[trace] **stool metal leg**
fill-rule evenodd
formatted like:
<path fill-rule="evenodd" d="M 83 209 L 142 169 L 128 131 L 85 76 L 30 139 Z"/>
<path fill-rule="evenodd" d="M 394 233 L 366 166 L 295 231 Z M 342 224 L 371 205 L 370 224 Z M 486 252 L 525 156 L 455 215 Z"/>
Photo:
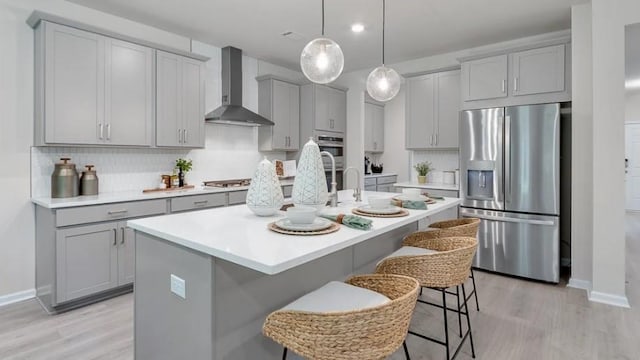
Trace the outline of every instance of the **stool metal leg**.
<path fill-rule="evenodd" d="M 283 351 L 282 360 L 285 360 L 287 356 L 287 350 L 289 350 L 285 347 Z"/>
<path fill-rule="evenodd" d="M 411 359 L 410 357 L 406 343 L 406 339 L 403 343 L 403 347 L 405 355 L 406 360 L 410 360 Z"/>
<path fill-rule="evenodd" d="M 472 352 L 472 358 L 476 359 L 475 358 L 475 352 L 472 333 L 469 312 L 466 300 L 464 303 L 466 319 L 467 319 L 467 323 L 469 335 L 470 344 Z M 465 289 L 464 284 L 462 284 L 462 289 L 463 295 L 466 299 L 466 293 Z"/>
<path fill-rule="evenodd" d="M 462 323 L 461 316 L 462 316 L 460 310 L 461 308 L 460 301 L 459 286 L 456 286 L 456 287 L 457 307 L 459 331 L 459 335 L 462 339 L 462 328 L 461 321 Z"/>
<path fill-rule="evenodd" d="M 446 355 L 446 359 L 449 360 L 450 358 L 449 343 L 448 326 L 447 315 L 446 294 L 446 289 L 442 289 L 443 312 L 444 318 L 445 339 Z"/>
<path fill-rule="evenodd" d="M 473 291 L 475 299 L 477 311 L 480 311 L 479 306 L 479 304 L 477 294 L 477 290 L 473 268 L 471 268 L 471 276 L 473 287 Z M 465 303 L 466 305 L 466 301 L 465 299 Z"/>

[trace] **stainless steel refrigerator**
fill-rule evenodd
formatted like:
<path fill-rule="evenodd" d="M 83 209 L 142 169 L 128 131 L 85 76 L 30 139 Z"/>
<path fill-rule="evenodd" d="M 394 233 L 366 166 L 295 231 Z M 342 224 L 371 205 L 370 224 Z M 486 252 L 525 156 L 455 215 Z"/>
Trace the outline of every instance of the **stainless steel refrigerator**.
<path fill-rule="evenodd" d="M 534 105 L 463 111 L 460 120 L 460 154 L 462 206 L 461 215 L 465 217 L 475 217 L 482 219 L 478 236 L 479 245 L 474 264 L 477 268 L 549 282 L 559 282 L 560 184 L 560 104 Z"/>

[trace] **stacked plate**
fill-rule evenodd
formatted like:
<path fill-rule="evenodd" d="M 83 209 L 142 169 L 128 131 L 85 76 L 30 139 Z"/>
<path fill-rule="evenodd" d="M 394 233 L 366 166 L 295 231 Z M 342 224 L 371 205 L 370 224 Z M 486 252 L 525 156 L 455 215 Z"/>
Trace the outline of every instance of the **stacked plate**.
<path fill-rule="evenodd" d="M 422 195 L 415 196 L 413 195 L 399 194 L 401 195 L 398 195 L 393 198 L 394 200 L 403 201 L 423 201 L 427 203 L 427 204 L 431 204 L 436 203 L 436 201 L 426 196 Z"/>
<path fill-rule="evenodd" d="M 287 218 L 277 220 L 274 225 L 281 229 L 291 231 L 308 232 L 312 232 L 321 231 L 327 229 L 332 226 L 332 221 L 322 218 L 315 218 L 313 222 L 304 224 L 297 223 L 293 223 Z"/>
<path fill-rule="evenodd" d="M 396 206 L 390 205 L 386 207 L 373 207 L 370 205 L 364 205 L 357 207 L 357 210 L 363 213 L 375 215 L 393 215 L 398 214 L 402 212 L 402 208 Z"/>

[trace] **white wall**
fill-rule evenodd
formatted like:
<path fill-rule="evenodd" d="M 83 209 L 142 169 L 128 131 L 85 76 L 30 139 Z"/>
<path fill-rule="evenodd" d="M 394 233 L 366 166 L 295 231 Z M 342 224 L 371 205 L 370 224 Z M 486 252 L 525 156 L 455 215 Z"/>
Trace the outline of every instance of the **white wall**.
<path fill-rule="evenodd" d="M 34 105 L 33 86 L 33 30 L 24 22 L 34 9 L 40 10 L 149 41 L 187 51 L 192 47 L 190 39 L 60 0 L 0 0 L 0 109 L 0 148 L 8 163 L 0 177 L 0 189 L 3 200 L 0 205 L 0 296 L 0 304 L 13 300 L 15 294 L 30 295 L 34 287 L 34 212 L 30 200 L 30 182 L 35 196 L 47 196 L 49 189 L 49 177 L 56 159 L 62 154 L 72 154 L 79 166 L 90 160 L 99 162 L 98 174 L 101 178 L 101 190 L 106 191 L 140 189 L 157 185 L 160 174 L 171 170 L 172 162 L 177 157 L 188 157 L 194 159 L 194 171 L 188 175 L 188 182 L 197 183 L 205 179 L 223 179 L 252 176 L 256 165 L 265 154 L 270 158 L 284 158 L 284 153 L 261 154 L 258 150 L 256 128 L 215 125 L 206 125 L 206 150 L 96 149 L 55 147 L 42 149 L 34 148 L 32 157 L 30 151 L 33 141 L 33 109 Z M 243 101 L 245 106 L 257 112 L 258 90 L 256 75 L 275 74 L 295 81 L 302 77 L 301 73 L 243 56 Z M 220 48 L 193 41 L 193 51 L 212 57 L 207 64 L 206 95 L 206 109 L 210 111 L 220 105 Z M 133 172 L 126 183 L 121 181 L 122 174 Z"/>
<path fill-rule="evenodd" d="M 30 162 L 29 149 L 33 142 L 33 84 L 34 38 L 33 31 L 25 22 L 32 10 L 36 9 L 77 20 L 86 22 L 115 31 L 123 31 L 132 36 L 186 50 L 190 49 L 188 39 L 124 19 L 112 16 L 60 0 L 0 0 L 0 82 L 0 149 L 7 163 L 0 174 L 0 193 L 2 200 L 0 204 L 0 268 L 0 302 L 10 300 L 6 295 L 25 291 L 30 292 L 34 287 L 34 221 L 33 208 L 30 202 Z"/>
<path fill-rule="evenodd" d="M 591 4 L 586 4 L 572 6 L 572 145 L 572 237 L 572 248 L 571 255 L 572 271 L 569 285 L 590 290 L 592 279 L 593 234 L 592 227 L 587 225 L 593 223 L 593 181 L 592 177 L 593 171 L 592 155 L 593 151 L 592 79 L 591 44 L 592 33 L 591 24 Z"/>

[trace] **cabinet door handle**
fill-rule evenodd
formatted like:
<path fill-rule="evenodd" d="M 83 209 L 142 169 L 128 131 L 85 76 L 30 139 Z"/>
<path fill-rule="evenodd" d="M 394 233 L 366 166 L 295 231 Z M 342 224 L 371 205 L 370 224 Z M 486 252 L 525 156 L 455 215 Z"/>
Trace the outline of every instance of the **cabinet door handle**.
<path fill-rule="evenodd" d="M 111 126 L 109 122 L 107 125 L 106 123 L 107 133 L 107 140 L 110 140 L 111 134 Z"/>
<path fill-rule="evenodd" d="M 185 129 L 183 130 L 184 138 L 184 143 L 188 143 L 188 133 L 187 129 Z"/>
<path fill-rule="evenodd" d="M 502 82 L 502 93 L 505 93 L 506 91 L 506 84 L 507 80 L 505 79 L 503 79 Z"/>
<path fill-rule="evenodd" d="M 121 244 L 124 245 L 125 241 L 125 229 L 123 226 L 121 229 L 122 238 L 121 236 Z"/>
<path fill-rule="evenodd" d="M 194 201 L 194 205 L 197 206 L 202 206 L 207 204 L 208 202 L 208 200 L 205 200 L 201 201 Z"/>
<path fill-rule="evenodd" d="M 435 140 L 435 144 L 437 147 L 438 143 L 438 133 L 436 133 L 437 134 L 434 134 Z"/>
<path fill-rule="evenodd" d="M 514 77 L 514 92 L 517 92 L 518 90 L 518 77 Z"/>
<path fill-rule="evenodd" d="M 116 246 L 117 244 L 117 229 L 114 228 L 113 231 L 114 235 L 113 242 L 113 246 Z"/>
<path fill-rule="evenodd" d="M 108 211 L 108 214 L 111 215 L 117 215 L 126 213 L 129 211 L 126 209 L 122 209 L 120 210 L 112 210 Z"/>
<path fill-rule="evenodd" d="M 177 139 L 178 143 L 179 143 L 183 142 L 181 140 L 181 129 L 178 129 L 177 132 Z"/>
<path fill-rule="evenodd" d="M 430 145 L 433 146 L 433 134 L 431 134 L 430 137 Z"/>
<path fill-rule="evenodd" d="M 101 122 L 99 125 L 99 139 L 102 140 L 103 138 L 103 125 Z"/>

